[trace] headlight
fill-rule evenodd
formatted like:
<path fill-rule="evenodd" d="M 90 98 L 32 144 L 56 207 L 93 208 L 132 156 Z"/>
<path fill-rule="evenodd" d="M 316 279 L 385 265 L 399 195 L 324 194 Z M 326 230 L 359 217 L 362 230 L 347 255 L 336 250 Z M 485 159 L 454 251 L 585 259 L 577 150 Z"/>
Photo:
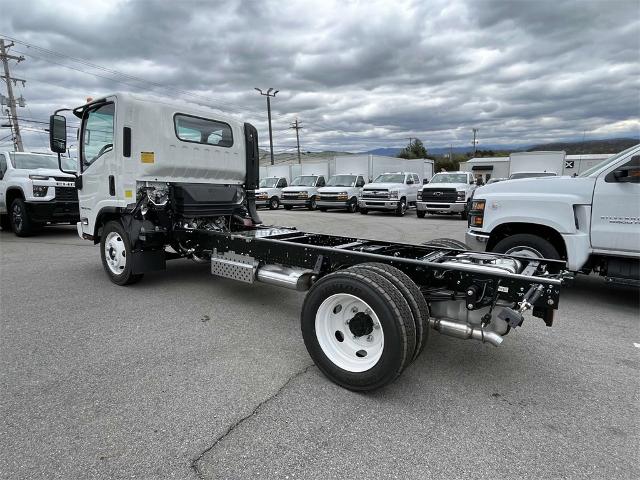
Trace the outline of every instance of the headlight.
<path fill-rule="evenodd" d="M 417 200 L 422 200 L 422 192 L 423 194 L 422 190 L 419 190 L 417 193 Z"/>
<path fill-rule="evenodd" d="M 48 186 L 34 185 L 33 186 L 33 196 L 36 197 L 45 197 L 47 194 L 48 190 Z"/>
<path fill-rule="evenodd" d="M 49 180 L 50 177 L 41 175 L 37 175 L 33 174 L 34 175 L 29 175 L 29 179 L 34 180 Z"/>
<path fill-rule="evenodd" d="M 486 200 L 473 200 L 471 205 L 471 209 L 469 213 L 469 227 L 483 227 L 483 217 L 485 208 Z"/>
<path fill-rule="evenodd" d="M 348 192 L 339 192 L 337 197 L 338 197 L 339 200 L 346 200 L 348 197 Z"/>
<path fill-rule="evenodd" d="M 466 197 L 466 191 L 464 190 L 458 190 L 457 193 L 457 201 L 464 201 Z"/>
<path fill-rule="evenodd" d="M 302 193 L 301 191 L 299 195 L 302 197 L 308 197 L 308 192 L 304 191 Z"/>
<path fill-rule="evenodd" d="M 392 199 L 398 199 L 399 197 L 399 191 L 397 190 L 393 190 L 389 192 L 389 198 Z"/>

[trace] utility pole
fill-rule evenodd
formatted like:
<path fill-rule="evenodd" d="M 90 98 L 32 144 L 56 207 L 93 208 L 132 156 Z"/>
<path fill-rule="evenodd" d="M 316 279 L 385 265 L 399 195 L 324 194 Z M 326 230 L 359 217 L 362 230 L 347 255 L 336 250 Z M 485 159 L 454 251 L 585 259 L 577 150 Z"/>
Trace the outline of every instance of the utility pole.
<path fill-rule="evenodd" d="M 291 123 L 289 128 L 294 129 L 296 130 L 297 150 L 298 162 L 300 165 L 301 161 L 300 142 L 299 139 L 299 130 L 303 128 L 304 127 L 299 124 L 297 116 L 295 122 Z"/>
<path fill-rule="evenodd" d="M 16 108 L 16 100 L 13 93 L 12 83 L 16 84 L 21 81 L 24 87 L 25 80 L 11 77 L 10 74 L 8 60 L 16 60 L 18 63 L 24 60 L 24 56 L 15 56 L 7 54 L 7 49 L 13 46 L 13 42 L 5 46 L 4 39 L 0 39 L 0 60 L 2 61 L 4 69 L 4 78 L 7 88 L 8 105 L 10 110 L 11 118 L 10 124 L 11 123 L 14 136 L 14 142 L 15 150 L 20 152 L 24 151 L 24 148 L 21 136 Z M 22 106 L 24 101 L 21 97 L 20 101 Z"/>
<path fill-rule="evenodd" d="M 269 128 L 270 152 L 270 157 L 271 165 L 274 165 L 273 142 L 272 135 L 271 111 L 270 104 L 270 98 L 275 97 L 279 90 L 272 91 L 275 89 L 270 88 L 265 92 L 258 88 L 254 88 L 262 95 L 267 97 L 268 120 Z"/>
<path fill-rule="evenodd" d="M 473 148 L 474 156 L 475 158 L 477 147 L 477 143 L 476 137 L 479 130 L 476 128 L 474 128 L 472 129 L 473 133 Z"/>

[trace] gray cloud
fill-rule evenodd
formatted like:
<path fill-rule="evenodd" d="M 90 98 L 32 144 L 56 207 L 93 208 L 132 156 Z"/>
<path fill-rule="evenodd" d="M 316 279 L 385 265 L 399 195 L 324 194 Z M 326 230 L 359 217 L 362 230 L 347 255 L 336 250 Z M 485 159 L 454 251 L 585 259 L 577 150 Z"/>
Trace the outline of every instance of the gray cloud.
<path fill-rule="evenodd" d="M 30 107 L 19 112 L 24 117 L 44 120 L 53 109 L 81 103 L 85 97 L 121 90 L 159 94 L 216 107 L 257 125 L 264 145 L 267 141 L 264 99 L 252 87 L 276 87 L 281 91 L 273 102 L 275 149 L 288 149 L 296 142 L 288 125 L 297 115 L 305 126 L 301 137 L 304 149 L 363 150 L 378 147 L 403 145 L 409 136 L 422 138 L 428 146 L 469 145 L 471 127 L 480 128 L 481 144 L 526 143 L 582 137 L 640 134 L 640 7 L 637 1 L 547 1 L 525 2 L 488 1 L 382 2 L 218 2 L 112 1 L 63 2 L 3 0 L 0 33 L 164 86 L 158 87 L 20 45 L 13 47 L 28 59 L 14 68 L 15 75 L 29 80 L 23 91 Z M 41 147 L 46 139 L 41 131 L 25 133 L 30 147 Z"/>

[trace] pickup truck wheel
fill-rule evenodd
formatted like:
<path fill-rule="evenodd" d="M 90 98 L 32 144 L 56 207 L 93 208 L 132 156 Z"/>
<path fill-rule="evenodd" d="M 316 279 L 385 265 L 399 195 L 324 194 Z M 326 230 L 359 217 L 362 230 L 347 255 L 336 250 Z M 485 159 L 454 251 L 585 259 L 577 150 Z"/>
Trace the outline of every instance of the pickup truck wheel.
<path fill-rule="evenodd" d="M 492 251 L 496 253 L 502 253 L 510 255 L 534 258 L 561 259 L 557 249 L 551 243 L 544 239 L 535 235 L 529 234 L 516 234 L 505 238 L 496 244 Z"/>
<path fill-rule="evenodd" d="M 360 208 L 359 212 L 363 215 L 367 215 L 368 213 L 368 209 L 364 208 Z"/>
<path fill-rule="evenodd" d="M 284 209 L 287 210 L 292 210 L 293 206 L 292 208 L 292 205 L 284 205 Z"/>
<path fill-rule="evenodd" d="M 301 316 L 301 329 L 306 348 L 317 366 L 330 380 L 348 389 L 358 391 L 370 391 L 384 386 L 394 381 L 411 361 L 415 348 L 415 327 L 409 306 L 400 291 L 384 277 L 375 272 L 364 269 L 352 270 L 348 269 L 327 275 L 314 284 L 304 300 Z"/>
<path fill-rule="evenodd" d="M 309 203 L 308 208 L 310 210 L 316 210 L 317 206 L 316 198 L 314 197 L 312 197 Z"/>
<path fill-rule="evenodd" d="M 355 198 L 350 200 L 347 206 L 347 212 L 351 213 L 355 213 L 357 210 L 358 204 L 356 199 Z"/>
<path fill-rule="evenodd" d="M 377 273 L 384 277 L 395 285 L 403 296 L 409 305 L 414 322 L 416 334 L 416 347 L 411 361 L 416 359 L 422 352 L 427 342 L 430 328 L 429 325 L 429 308 L 425 299 L 419 288 L 411 278 L 399 269 L 390 265 L 379 263 L 364 263 L 350 268 L 349 271 L 364 270 L 369 270 Z"/>
<path fill-rule="evenodd" d="M 15 234 L 19 237 L 25 237 L 33 234 L 36 226 L 32 220 L 30 219 L 27 211 L 25 202 L 20 198 L 16 198 L 12 203 L 9 213 L 11 226 Z"/>
<path fill-rule="evenodd" d="M 144 276 L 141 274 L 132 274 L 131 250 L 131 247 L 129 239 L 122 225 L 116 221 L 110 221 L 104 227 L 102 231 L 100 246 L 101 255 L 103 266 L 111 281 L 116 284 L 121 286 L 136 283 Z"/>
<path fill-rule="evenodd" d="M 467 213 L 467 209 L 465 208 L 461 213 L 461 219 L 463 220 L 467 220 L 468 215 Z"/>
<path fill-rule="evenodd" d="M 396 216 L 404 216 L 406 212 L 407 208 L 406 198 L 402 198 L 399 202 L 396 211 Z"/>
<path fill-rule="evenodd" d="M 280 203 L 278 197 L 275 197 L 275 196 L 271 198 L 269 202 L 269 207 L 271 210 L 275 210 L 279 208 Z"/>
<path fill-rule="evenodd" d="M 423 211 L 418 210 L 416 213 L 417 213 L 417 217 L 420 218 L 424 218 L 426 214 L 426 211 L 423 210 Z"/>

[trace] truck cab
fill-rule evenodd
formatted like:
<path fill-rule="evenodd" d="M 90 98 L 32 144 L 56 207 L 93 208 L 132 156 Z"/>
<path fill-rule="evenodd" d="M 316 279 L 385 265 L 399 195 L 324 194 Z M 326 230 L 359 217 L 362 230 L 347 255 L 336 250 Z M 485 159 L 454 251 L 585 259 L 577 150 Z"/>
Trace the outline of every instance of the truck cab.
<path fill-rule="evenodd" d="M 357 175 L 353 174 L 339 174 L 331 177 L 325 187 L 319 188 L 318 193 L 317 204 L 320 211 L 326 211 L 329 209 L 345 209 L 351 213 L 356 213 L 358 206 L 358 200 L 360 199 L 362 190 L 365 184 L 365 176 L 362 174 Z"/>
<path fill-rule="evenodd" d="M 404 216 L 408 208 L 416 205 L 418 191 L 421 186 L 421 181 L 417 173 L 409 172 L 389 172 L 378 175 L 372 182 L 365 185 L 362 192 L 362 196 L 359 202 L 360 214 L 366 214 L 370 211 L 392 211 L 398 216 Z"/>
<path fill-rule="evenodd" d="M 256 206 L 267 206 L 273 210 L 278 209 L 280 205 L 283 190 L 287 185 L 287 179 L 284 177 L 267 177 L 260 180 L 259 187 L 256 191 Z"/>
<path fill-rule="evenodd" d="M 418 218 L 424 218 L 426 213 L 435 214 L 439 213 L 458 214 L 465 220 L 467 217 L 467 203 L 473 194 L 476 188 L 476 182 L 472 173 L 468 172 L 457 171 L 455 172 L 443 172 L 435 174 L 432 178 L 429 184 L 425 185 L 418 194 L 417 211 Z"/>
<path fill-rule="evenodd" d="M 63 173 L 59 170 L 56 155 L 22 152 L 0 152 L 0 218 L 3 229 L 12 229 L 17 236 L 27 236 L 33 234 L 39 227 L 49 223 L 76 223 L 79 218 L 78 198 L 72 174 Z M 75 160 L 64 156 L 62 160 L 68 168 L 73 168 Z"/>
<path fill-rule="evenodd" d="M 315 210 L 317 206 L 318 189 L 325 186 L 326 183 L 324 175 L 299 175 L 291 182 L 290 186 L 283 189 L 281 202 L 286 210 L 290 210 L 296 206 L 302 206 L 306 207 L 310 210 Z"/>
<path fill-rule="evenodd" d="M 476 190 L 472 202 L 466 241 L 472 249 L 522 256 L 566 260 L 570 270 L 585 273 L 598 272 L 612 282 L 627 283 L 638 283 L 640 276 L 640 144 L 608 159 L 577 176 L 534 178 L 502 182 L 485 186 Z"/>

